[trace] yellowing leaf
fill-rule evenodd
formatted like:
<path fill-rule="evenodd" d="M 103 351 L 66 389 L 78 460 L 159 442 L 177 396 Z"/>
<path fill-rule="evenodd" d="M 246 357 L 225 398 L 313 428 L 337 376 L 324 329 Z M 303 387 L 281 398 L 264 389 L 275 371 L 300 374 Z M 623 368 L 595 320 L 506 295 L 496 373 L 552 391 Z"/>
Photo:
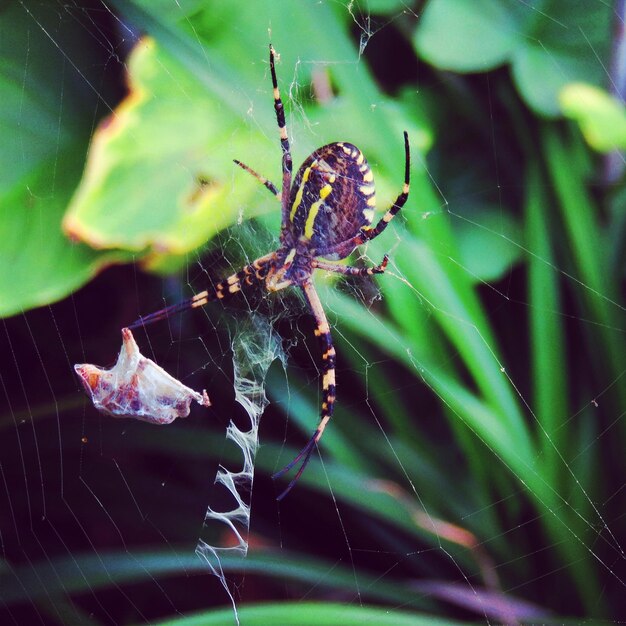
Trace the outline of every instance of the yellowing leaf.
<path fill-rule="evenodd" d="M 560 93 L 559 99 L 563 114 L 577 121 L 586 140 L 591 147 L 600 152 L 608 152 L 618 149 L 626 149 L 626 110 L 623 104 L 613 96 L 601 89 L 591 85 L 582 83 L 572 83 L 563 88 Z"/>

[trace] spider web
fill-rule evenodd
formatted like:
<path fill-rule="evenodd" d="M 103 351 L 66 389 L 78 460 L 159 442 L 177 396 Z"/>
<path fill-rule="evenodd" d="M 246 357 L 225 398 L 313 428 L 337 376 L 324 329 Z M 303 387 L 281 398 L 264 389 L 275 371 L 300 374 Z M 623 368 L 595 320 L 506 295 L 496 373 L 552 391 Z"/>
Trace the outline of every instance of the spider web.
<path fill-rule="evenodd" d="M 489 190 L 446 179 L 459 157 L 449 151 L 451 164 L 424 161 L 429 141 L 411 127 L 414 190 L 429 182 L 435 199 L 415 195 L 380 239 L 359 251 L 356 262 L 377 264 L 386 251 L 391 259 L 387 274 L 373 281 L 315 277 L 339 353 L 337 414 L 295 492 L 279 506 L 269 475 L 291 458 L 314 427 L 319 409 L 319 355 L 304 304 L 296 293 L 270 295 L 251 290 L 232 300 L 173 318 L 136 334 L 144 353 L 192 389 L 207 388 L 214 408 L 163 428 L 99 416 L 81 394 L 71 366 L 78 361 L 109 365 L 115 360 L 120 328 L 138 317 L 197 292 L 277 246 L 278 205 L 264 189 L 230 164 L 235 156 L 279 183 L 279 149 L 265 54 L 270 38 L 281 54 L 278 72 L 296 166 L 330 134 L 346 133 L 369 156 L 376 176 L 379 212 L 401 187 L 402 128 L 386 124 L 395 152 L 375 153 L 376 135 L 392 104 L 370 100 L 371 126 L 341 129 L 346 119 L 329 105 L 321 116 L 310 101 L 332 102 L 339 74 L 357 85 L 379 56 L 391 63 L 397 39 L 416 25 L 422 13 L 405 2 L 311 2 L 342 15 L 352 35 L 351 55 L 336 52 L 303 35 L 298 58 L 283 52 L 278 18 L 258 14 L 259 30 L 250 35 L 245 25 L 215 8 L 212 19 L 232 43 L 226 50 L 250 60 L 242 84 L 228 82 L 230 62 L 207 52 L 201 2 L 167 0 L 158 9 L 185 18 L 192 53 L 180 47 L 202 83 L 221 76 L 222 100 L 199 107 L 193 85 L 183 81 L 167 58 L 155 57 L 178 90 L 171 110 L 185 110 L 179 131 L 189 148 L 173 155 L 162 177 L 196 181 L 184 191 L 188 199 L 216 194 L 216 204 L 233 212 L 216 223 L 210 244 L 199 251 L 181 252 L 182 276 L 160 280 L 131 265 L 112 266 L 68 299 L 3 320 L 0 423 L 5 434 L 0 449 L 1 609 L 5 623 L 135 623 L 222 607 L 224 623 L 244 623 L 248 605 L 266 600 L 332 601 L 366 612 L 378 602 L 398 624 L 408 610 L 489 624 L 546 621 L 570 610 L 548 600 L 582 560 L 596 568 L 573 605 L 571 623 L 580 623 L 591 605 L 615 607 L 625 584 L 621 464 L 624 369 L 610 347 L 622 344 L 624 306 L 617 290 L 577 266 L 564 265 L 540 239 L 515 229 L 500 198 L 524 177 L 510 170 L 497 136 L 508 119 L 487 76 L 480 88 L 489 94 L 492 146 L 485 156 Z M 21 70 L 20 124 L 27 124 L 29 82 L 42 70 L 37 64 L 42 49 L 59 59 L 51 83 L 64 95 L 77 80 L 84 90 L 92 132 L 105 114 L 120 120 L 121 83 L 133 50 L 151 54 L 135 23 L 107 3 L 17 1 L 28 29 Z M 530 359 L 504 320 L 541 317 L 560 328 L 572 370 L 589 337 L 598 337 L 598 353 L 577 382 L 588 398 L 564 387 L 560 413 L 549 417 L 525 370 Z M 50 115 L 52 185 L 44 192 L 27 179 L 33 202 L 68 199 L 77 179 L 65 190 L 66 136 L 74 112 L 68 95 Z M 446 277 L 436 273 L 441 258 L 472 278 L 502 337 L 444 293 Z M 479 233 L 506 258 L 491 277 L 469 250 L 447 252 L 443 243 L 432 252 L 418 237 L 443 238 L 446 223 L 468 240 Z M 498 422 L 477 399 L 490 394 L 454 338 L 463 334 L 479 368 L 500 374 L 503 383 L 492 390 L 494 406 L 521 406 L 519 421 Z M 530 298 L 524 288 L 519 259 L 563 284 L 560 300 Z M 175 39 L 141 3 L 129 3 L 158 42 Z M 61 34 L 74 26 L 99 52 L 89 60 Z M 612 493 L 589 487 L 606 476 L 596 465 L 615 465 Z M 406 307 L 413 312 L 405 328 L 389 321 L 388 306 Z M 443 326 L 440 354 L 415 348 Z M 557 22 L 558 13 L 519 0 L 518 7 Z M 531 445 L 519 424 L 532 424 L 537 456 L 524 454 Z M 207 131 L 197 126 L 197 110 L 220 121 Z M 219 133 L 219 150 L 202 150 L 204 134 Z M 18 173 L 31 148 L 24 145 L 12 155 Z M 451 477 L 437 469 L 437 457 L 460 467 Z M 105 259 L 102 265 L 144 256 L 139 243 L 126 257 Z M 224 189 L 204 172 L 226 173 Z M 518 449 L 498 447 L 508 431 Z M 534 187 L 518 190 L 532 208 Z M 598 52 L 590 42 L 589 62 L 601 65 Z M 544 464 L 553 464 L 554 483 L 546 482 Z M 152 98 L 170 114 L 165 93 Z M 494 211 L 480 211 L 484 197 L 495 203 Z M 437 80 L 454 86 L 455 77 L 438 73 Z M 614 614 L 606 622 L 619 624 L 625 615 Z M 406 260 L 419 267 L 421 277 L 410 271 Z M 614 154 L 612 168 L 624 165 Z M 137 144 L 148 139 L 136 130 Z"/>

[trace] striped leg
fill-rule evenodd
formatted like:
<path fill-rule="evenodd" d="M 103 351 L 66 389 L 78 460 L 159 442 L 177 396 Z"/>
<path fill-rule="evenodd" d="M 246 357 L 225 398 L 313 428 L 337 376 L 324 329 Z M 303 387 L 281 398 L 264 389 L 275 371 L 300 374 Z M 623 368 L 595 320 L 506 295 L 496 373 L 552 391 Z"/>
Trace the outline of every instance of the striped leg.
<path fill-rule="evenodd" d="M 317 325 L 314 333 L 320 340 L 322 351 L 322 403 L 320 420 L 316 430 L 310 440 L 295 458 L 281 470 L 273 475 L 274 479 L 278 478 L 289 471 L 300 462 L 300 466 L 294 477 L 283 492 L 278 496 L 277 500 L 282 500 L 294 486 L 304 471 L 311 457 L 313 451 L 317 443 L 321 438 L 325 428 L 332 417 L 335 400 L 335 363 L 336 355 L 327 319 L 320 300 L 312 282 L 308 281 L 301 286 Z"/>
<path fill-rule="evenodd" d="M 357 267 L 338 264 L 315 260 L 313 262 L 313 267 L 321 270 L 328 271 L 350 276 L 364 276 L 384 273 L 388 264 L 389 255 L 384 255 L 382 262 L 379 265 L 371 267 Z"/>
<path fill-rule="evenodd" d="M 404 132 L 405 150 L 405 174 L 402 192 L 398 196 L 392 205 L 374 228 L 367 229 L 363 231 L 364 240 L 369 240 L 373 239 L 383 232 L 389 223 L 401 209 L 408 199 L 410 184 L 410 156 L 409 141 L 407 131 Z"/>
<path fill-rule="evenodd" d="M 245 164 L 238 160 L 234 158 L 234 163 L 250 174 L 260 182 L 280 201 L 281 199 L 281 193 L 275 185 L 270 181 Z"/>
<path fill-rule="evenodd" d="M 165 319 L 180 312 L 204 306 L 211 301 L 224 299 L 250 285 L 263 281 L 266 277 L 269 270 L 269 264 L 274 258 L 275 252 L 256 259 L 253 263 L 244 266 L 241 270 L 216 284 L 212 291 L 205 290 L 188 299 L 141 317 L 128 326 L 129 330 L 140 327 Z"/>
<path fill-rule="evenodd" d="M 270 53 L 270 67 L 273 89 L 274 105 L 282 150 L 282 172 L 283 176 L 282 185 L 282 219 L 281 224 L 283 229 L 286 229 L 289 219 L 289 192 L 291 187 L 292 167 L 292 159 L 286 126 L 284 108 L 280 95 L 275 68 L 275 51 L 271 43 L 269 47 Z"/>
<path fill-rule="evenodd" d="M 331 253 L 336 254 L 341 258 L 347 256 L 358 246 L 380 235 L 405 204 L 409 194 L 410 182 L 410 152 L 408 135 L 406 131 L 404 132 L 405 152 L 405 171 L 404 182 L 402 191 L 398 196 L 392 205 L 378 222 L 375 227 L 363 228 L 360 233 L 353 238 L 342 243 L 329 250 L 317 250 L 315 255 L 321 255 L 325 256 Z"/>

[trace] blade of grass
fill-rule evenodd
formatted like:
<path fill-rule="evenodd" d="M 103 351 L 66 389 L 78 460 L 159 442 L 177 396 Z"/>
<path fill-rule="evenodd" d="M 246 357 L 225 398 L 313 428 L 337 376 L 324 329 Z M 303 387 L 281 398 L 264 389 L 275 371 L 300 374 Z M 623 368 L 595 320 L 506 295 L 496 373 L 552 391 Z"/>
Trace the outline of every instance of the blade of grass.
<path fill-rule="evenodd" d="M 248 626 L 264 626 L 274 623 L 284 626 L 326 626 L 330 624 L 340 624 L 344 626 L 362 626 L 365 622 L 381 626 L 461 626 L 461 622 L 448 619 L 442 619 L 431 615 L 412 613 L 395 608 L 389 609 L 363 605 L 359 606 L 335 603 L 296 602 L 275 604 L 248 605 L 237 608 L 240 622 Z M 198 615 L 159 622 L 157 626 L 220 626 L 233 622 L 233 611 L 228 609 L 221 609 L 216 611 L 205 612 Z"/>
<path fill-rule="evenodd" d="M 364 311 L 356 301 L 335 291 L 329 291 L 324 294 L 324 300 L 341 316 L 342 326 L 360 334 L 366 333 L 370 340 L 386 353 L 392 355 L 418 374 L 446 405 L 450 408 L 464 421 L 495 451 L 502 456 L 517 475 L 525 475 L 533 458 L 528 449 L 529 445 L 526 438 L 517 441 L 508 427 L 489 404 L 467 389 L 465 383 L 457 379 L 454 373 L 445 370 L 438 364 L 424 357 L 420 346 L 408 345 L 402 332 L 379 318 L 368 313 L 367 325 L 363 320 Z"/>
<path fill-rule="evenodd" d="M 526 208 L 526 237 L 528 249 L 533 251 L 528 257 L 531 349 L 534 413 L 540 426 L 539 433 L 541 445 L 541 472 L 547 482 L 556 489 L 564 490 L 565 463 L 562 455 L 567 449 L 566 431 L 561 427 L 569 415 L 567 382 L 569 369 L 565 354 L 564 328 L 558 312 L 562 310 L 559 292 L 559 284 L 550 234 L 555 232 L 541 190 L 545 188 L 536 167 L 530 167 L 528 178 Z M 580 587 L 589 588 L 584 579 L 589 579 L 589 571 L 585 568 L 584 576 L 577 563 L 589 561 L 581 543 L 562 543 L 562 526 L 550 515 L 544 515 L 542 522 L 564 561 L 571 563 L 570 568 Z M 564 508 L 558 515 L 581 531 L 581 523 Z M 578 510 L 589 510 L 588 502 L 581 502 L 582 493 L 580 489 L 575 489 L 579 502 Z M 589 601 L 593 594 L 588 594 Z"/>
<path fill-rule="evenodd" d="M 610 280 L 608 248 L 600 231 L 596 208 L 589 195 L 584 175 L 585 164 L 579 165 L 576 159 L 572 159 L 566 140 L 561 137 L 552 126 L 544 126 L 542 139 L 548 170 L 555 188 L 570 247 L 573 253 L 576 272 L 574 279 L 582 288 L 583 298 L 597 326 L 597 335 L 604 349 L 592 351 L 592 356 L 597 362 L 597 371 L 615 377 L 626 369 L 626 346 L 621 333 L 615 333 L 613 329 L 622 327 L 620 320 L 625 310 L 613 288 L 614 281 Z M 613 390 L 616 407 L 626 406 L 626 387 L 619 385 Z M 607 372 L 607 354 L 611 372 Z"/>
<path fill-rule="evenodd" d="M 560 427 L 570 412 L 567 405 L 568 391 L 567 387 L 568 365 L 565 357 L 564 328 L 558 312 L 562 310 L 559 292 L 558 276 L 554 269 L 555 260 L 549 235 L 554 229 L 549 222 L 550 217 L 541 192 L 542 184 L 536 167 L 531 167 L 528 177 L 526 208 L 526 238 L 528 249 L 534 252 L 528 256 L 529 288 L 529 311 L 532 354 L 533 398 L 534 413 L 542 429 L 540 433 L 544 473 L 548 481 L 556 487 L 560 484 L 559 475 L 562 470 L 562 464 L 558 457 L 557 452 L 565 441 Z"/>
<path fill-rule="evenodd" d="M 113 586 L 175 575 L 207 574 L 206 564 L 185 546 L 178 549 L 170 546 L 166 551 L 129 552 L 104 552 L 43 561 L 6 572 L 0 573 L 0 585 L 3 601 L 7 606 L 33 599 L 46 598 L 59 594 L 72 594 L 90 592 L 109 588 Z M 354 593 L 355 578 L 352 569 L 313 558 L 305 554 L 288 554 L 284 549 L 278 552 L 268 551 L 250 551 L 245 559 L 228 553 L 220 554 L 222 569 L 227 573 L 244 572 L 248 575 L 255 574 L 317 586 L 323 589 L 343 590 L 346 594 Z M 431 604 L 428 599 L 417 595 L 393 581 L 385 581 L 359 571 L 359 590 L 363 598 L 424 608 L 428 608 Z"/>

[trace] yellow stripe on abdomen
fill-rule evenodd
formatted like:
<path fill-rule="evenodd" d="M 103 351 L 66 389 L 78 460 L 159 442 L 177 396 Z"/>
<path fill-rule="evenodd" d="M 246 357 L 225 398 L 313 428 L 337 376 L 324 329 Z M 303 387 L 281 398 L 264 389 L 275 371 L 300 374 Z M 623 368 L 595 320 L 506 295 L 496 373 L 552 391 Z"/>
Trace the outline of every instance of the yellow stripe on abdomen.
<path fill-rule="evenodd" d="M 307 239 L 311 239 L 313 237 L 315 220 L 318 214 L 320 208 L 324 201 L 332 191 L 332 185 L 327 184 L 320 189 L 320 199 L 312 204 L 309 210 L 305 224 L 304 235 Z"/>
<path fill-rule="evenodd" d="M 305 185 L 309 178 L 311 172 L 313 168 L 317 165 L 316 159 L 311 165 L 304 170 L 300 186 L 298 188 L 290 213 L 289 219 L 292 223 L 294 221 L 295 215 L 301 203 L 303 195 Z"/>

